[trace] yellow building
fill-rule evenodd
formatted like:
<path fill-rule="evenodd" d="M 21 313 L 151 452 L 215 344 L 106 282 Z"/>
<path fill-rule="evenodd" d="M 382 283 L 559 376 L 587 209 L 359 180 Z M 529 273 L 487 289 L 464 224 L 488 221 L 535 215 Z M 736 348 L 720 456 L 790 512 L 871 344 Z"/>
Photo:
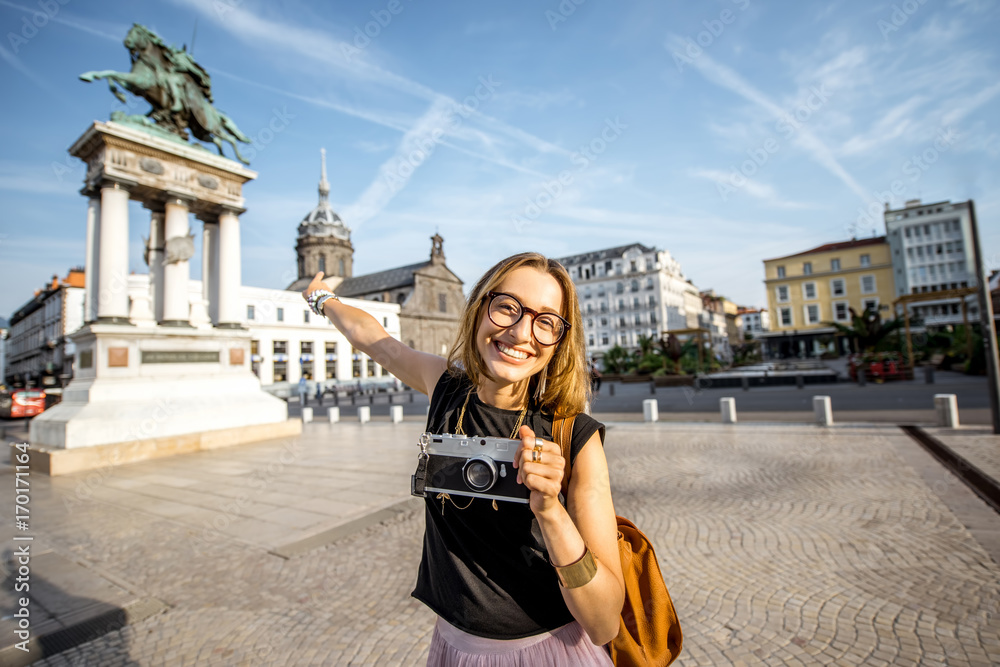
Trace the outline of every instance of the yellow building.
<path fill-rule="evenodd" d="M 813 357 L 826 352 L 849 353 L 849 342 L 842 337 L 834 339 L 835 328 L 829 323 L 836 322 L 851 325 L 850 307 L 860 313 L 869 305 L 878 309 L 883 320 L 893 318 L 891 307 L 895 292 L 890 246 L 883 237 L 826 244 L 807 251 L 764 261 L 766 287 L 771 320 L 771 331 L 761 335 L 770 358 Z"/>

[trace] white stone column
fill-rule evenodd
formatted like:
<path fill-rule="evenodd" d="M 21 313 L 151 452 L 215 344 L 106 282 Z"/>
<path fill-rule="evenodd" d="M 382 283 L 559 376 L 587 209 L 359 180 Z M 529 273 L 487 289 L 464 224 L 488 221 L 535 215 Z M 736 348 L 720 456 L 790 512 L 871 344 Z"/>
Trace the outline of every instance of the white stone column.
<path fill-rule="evenodd" d="M 165 203 L 165 219 L 164 223 L 166 244 L 166 264 L 163 268 L 164 278 L 164 299 L 162 324 L 168 326 L 190 326 L 190 298 L 188 294 L 190 275 L 189 260 L 193 253 L 193 243 L 190 236 L 188 200 L 180 197 L 170 196 Z"/>
<path fill-rule="evenodd" d="M 164 282 L 165 212 L 153 209 L 151 213 L 150 222 L 150 233 L 148 243 L 147 256 L 150 280 L 150 293 L 151 303 L 154 319 L 159 322 L 163 321 L 164 297 Z"/>
<path fill-rule="evenodd" d="M 239 219 L 236 211 L 226 208 L 219 214 L 218 263 L 218 327 L 242 328 L 239 306 L 239 294 L 241 282 L 241 257 Z"/>
<path fill-rule="evenodd" d="M 98 260 L 97 320 L 108 323 L 128 324 L 129 302 L 127 289 L 129 224 L 128 213 L 129 193 L 125 184 L 108 181 L 101 188 Z"/>
<path fill-rule="evenodd" d="M 219 225 L 217 220 L 203 220 L 202 267 L 203 298 L 208 304 L 208 314 L 214 326 L 219 324 L 219 304 L 218 300 L 219 272 Z"/>
<path fill-rule="evenodd" d="M 84 297 L 85 303 L 84 318 L 85 322 L 91 322 L 97 319 L 97 312 L 99 289 L 100 223 L 101 199 L 97 196 L 90 196 L 88 204 L 86 238 L 85 295 Z"/>

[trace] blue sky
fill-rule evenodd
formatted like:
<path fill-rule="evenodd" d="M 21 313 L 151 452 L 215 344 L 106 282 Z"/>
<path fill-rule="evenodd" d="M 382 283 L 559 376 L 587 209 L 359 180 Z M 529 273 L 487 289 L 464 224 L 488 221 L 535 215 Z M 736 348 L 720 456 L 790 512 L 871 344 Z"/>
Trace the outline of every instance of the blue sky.
<path fill-rule="evenodd" d="M 443 235 L 449 265 L 469 286 L 497 259 L 529 248 L 557 257 L 636 241 L 670 251 L 696 285 L 746 305 L 766 305 L 762 260 L 884 230 L 880 216 L 858 218 L 896 184 L 892 202 L 975 199 L 987 265 L 1000 267 L 1000 44 L 998 3 L 986 0 L 797 3 L 742 0 L 691 3 L 574 1 L 438 2 L 403 0 L 323 3 L 292 0 L 178 0 L 85 3 L 79 0 L 0 0 L 3 150 L 0 154 L 0 315 L 8 316 L 52 275 L 83 263 L 86 202 L 79 194 L 84 170 L 66 151 L 90 124 L 121 108 L 102 82 L 87 84 L 77 78 L 82 71 L 130 67 L 122 41 L 132 22 L 144 23 L 176 47 L 194 42 L 194 56 L 212 75 L 215 101 L 256 143 L 251 166 L 260 177 L 244 189 L 248 211 L 242 216 L 243 283 L 282 288 L 294 277 L 296 227 L 316 201 L 320 147 L 327 149 L 332 204 L 352 229 L 356 275 L 425 260 L 435 230 Z M 141 237 L 148 235 L 148 214 L 134 203 L 131 218 L 131 269 L 142 273 Z M 285 118 L 283 130 L 270 137 L 266 130 L 276 117 Z M 140 99 L 129 110 L 144 114 L 149 107 Z"/>

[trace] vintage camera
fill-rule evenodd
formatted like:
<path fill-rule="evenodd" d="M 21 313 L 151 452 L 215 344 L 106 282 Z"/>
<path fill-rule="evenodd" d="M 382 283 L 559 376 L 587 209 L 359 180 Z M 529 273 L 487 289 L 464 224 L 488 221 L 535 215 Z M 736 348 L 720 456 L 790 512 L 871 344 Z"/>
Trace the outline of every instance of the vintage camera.
<path fill-rule="evenodd" d="M 517 482 L 517 473 L 512 464 L 521 444 L 521 440 L 492 437 L 425 433 L 420 436 L 418 443 L 421 449 L 416 474 L 412 477 L 411 493 L 418 496 L 441 493 L 446 493 L 455 496 L 467 496 L 524 503 L 529 503 L 530 490 Z"/>

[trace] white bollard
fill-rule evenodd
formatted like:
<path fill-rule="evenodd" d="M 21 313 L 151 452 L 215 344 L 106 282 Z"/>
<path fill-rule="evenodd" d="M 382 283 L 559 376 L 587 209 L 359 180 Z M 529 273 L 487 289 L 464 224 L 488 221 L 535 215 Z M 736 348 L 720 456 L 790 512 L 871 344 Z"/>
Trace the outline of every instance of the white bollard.
<path fill-rule="evenodd" d="M 329 422 L 331 424 L 340 422 L 340 407 L 329 407 L 327 411 Z"/>
<path fill-rule="evenodd" d="M 735 399 L 730 397 L 720 399 L 720 407 L 722 423 L 727 424 L 732 424 L 737 423 L 737 416 L 736 412 Z"/>
<path fill-rule="evenodd" d="M 937 414 L 937 425 L 949 428 L 959 428 L 959 417 L 957 405 L 957 396 L 953 394 L 936 394 L 934 397 L 934 403 Z"/>
<path fill-rule="evenodd" d="M 658 404 L 656 399 L 645 399 L 643 402 L 643 406 L 644 422 L 658 422 Z"/>
<path fill-rule="evenodd" d="M 303 423 L 309 423 L 313 421 L 313 408 L 309 407 L 302 408 L 301 418 Z"/>
<path fill-rule="evenodd" d="M 831 398 L 828 396 L 813 396 L 813 405 L 816 423 L 822 426 L 829 426 L 833 425 Z"/>
<path fill-rule="evenodd" d="M 371 421 L 370 406 L 358 406 L 358 418 L 360 423 L 367 423 Z"/>
<path fill-rule="evenodd" d="M 393 423 L 399 423 L 403 421 L 403 406 L 399 405 L 394 405 L 390 407 L 390 421 Z"/>

